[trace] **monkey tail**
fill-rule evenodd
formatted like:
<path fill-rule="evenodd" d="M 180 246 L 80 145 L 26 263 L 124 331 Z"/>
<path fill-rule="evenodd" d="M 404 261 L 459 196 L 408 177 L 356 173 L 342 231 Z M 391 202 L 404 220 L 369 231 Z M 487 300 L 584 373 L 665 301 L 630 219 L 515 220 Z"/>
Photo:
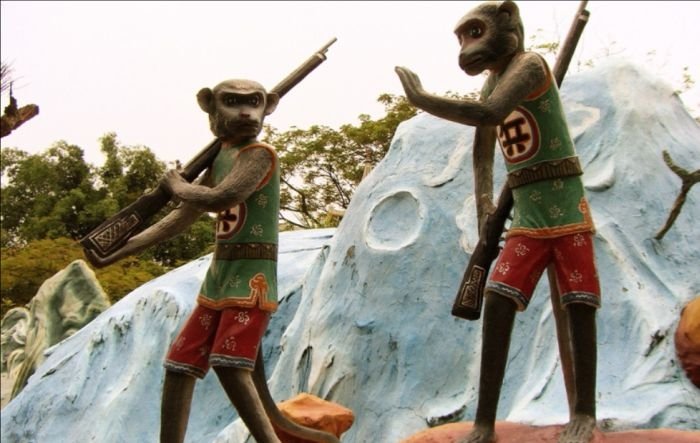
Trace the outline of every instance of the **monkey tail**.
<path fill-rule="evenodd" d="M 275 426 L 279 429 L 293 436 L 318 443 L 340 443 L 340 440 L 332 434 L 300 425 L 285 417 L 278 408 L 268 388 L 263 359 L 262 343 L 261 342 L 257 358 L 255 368 L 253 372 L 253 379 L 255 386 L 263 405 L 265 412 Z"/>

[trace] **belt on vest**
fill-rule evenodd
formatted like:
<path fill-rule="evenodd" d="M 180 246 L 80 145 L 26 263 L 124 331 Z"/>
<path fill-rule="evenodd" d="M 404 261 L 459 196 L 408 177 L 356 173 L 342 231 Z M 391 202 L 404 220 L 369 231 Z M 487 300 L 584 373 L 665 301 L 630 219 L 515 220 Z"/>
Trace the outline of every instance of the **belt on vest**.
<path fill-rule="evenodd" d="M 251 259 L 260 259 L 277 261 L 278 249 L 278 245 L 273 243 L 233 243 L 229 244 L 223 243 L 217 245 L 214 255 L 214 260 L 228 260 Z"/>
<path fill-rule="evenodd" d="M 575 156 L 562 159 L 546 161 L 508 173 L 508 184 L 511 189 L 528 184 L 543 180 L 582 175 L 583 173 L 578 157 Z"/>

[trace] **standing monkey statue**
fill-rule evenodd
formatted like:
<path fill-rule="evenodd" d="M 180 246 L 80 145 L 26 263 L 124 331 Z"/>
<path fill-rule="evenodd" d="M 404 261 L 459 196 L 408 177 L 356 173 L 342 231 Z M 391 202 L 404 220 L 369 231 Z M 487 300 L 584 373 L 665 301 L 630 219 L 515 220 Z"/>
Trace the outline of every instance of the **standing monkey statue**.
<path fill-rule="evenodd" d="M 495 423 L 498 402 L 502 385 L 515 313 L 526 308 L 543 270 L 553 264 L 561 300 L 569 317 L 574 379 L 574 392 L 569 421 L 559 437 L 559 443 L 586 443 L 592 439 L 596 423 L 596 310 L 600 305 L 600 292 L 594 257 L 593 240 L 594 227 L 581 179 L 582 172 L 562 109 L 557 86 L 545 60 L 540 55 L 524 50 L 524 31 L 518 8 L 513 1 L 483 3 L 460 19 L 455 29 L 460 45 L 459 67 L 472 77 L 488 69 L 489 73 L 479 100 L 442 98 L 425 92 L 417 75 L 404 67 L 395 68 L 408 99 L 416 107 L 438 117 L 475 127 L 473 158 L 478 224 L 481 228 L 488 215 L 492 213 L 494 144 L 499 141 L 508 173 L 508 184 L 513 193 L 514 216 L 502 251 L 486 286 L 478 405 L 473 430 L 461 443 L 486 443 L 495 441 Z"/>
<path fill-rule="evenodd" d="M 195 382 L 212 367 L 231 402 L 258 443 L 280 443 L 271 424 L 291 434 L 311 441 L 337 443 L 338 439 L 331 434 L 299 426 L 282 416 L 271 397 L 266 383 L 260 346 L 271 314 L 277 307 L 277 275 L 279 188 L 280 172 L 278 158 L 273 147 L 256 141 L 265 117 L 274 111 L 279 101 L 278 94 L 268 93 L 259 83 L 248 80 L 227 80 L 212 89 L 204 88 L 197 94 L 198 104 L 209 116 L 211 130 L 223 144 L 211 166 L 197 182 L 189 183 L 175 170 L 168 171 L 162 182 L 181 204 L 157 223 L 129 239 L 123 247 L 105 258 L 92 258 L 92 262 L 104 266 L 181 233 L 206 212 L 217 213 L 215 253 L 197 299 L 197 305 L 170 348 L 164 364 L 166 369 L 161 408 L 161 443 L 175 443 L 184 441 Z"/>

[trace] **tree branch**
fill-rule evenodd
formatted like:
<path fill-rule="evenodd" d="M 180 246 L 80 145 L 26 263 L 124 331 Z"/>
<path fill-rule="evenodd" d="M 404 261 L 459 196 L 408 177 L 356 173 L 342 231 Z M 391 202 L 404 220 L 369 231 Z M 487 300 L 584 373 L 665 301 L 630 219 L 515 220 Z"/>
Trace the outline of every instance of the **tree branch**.
<path fill-rule="evenodd" d="M 671 227 L 679 215 L 684 204 L 688 193 L 692 186 L 700 181 L 700 169 L 691 173 L 675 164 L 671 158 L 669 152 L 665 150 L 663 152 L 663 158 L 667 166 L 677 175 L 681 178 L 682 182 L 681 190 L 674 203 L 668 218 L 665 224 L 655 236 L 655 240 L 661 240 Z"/>

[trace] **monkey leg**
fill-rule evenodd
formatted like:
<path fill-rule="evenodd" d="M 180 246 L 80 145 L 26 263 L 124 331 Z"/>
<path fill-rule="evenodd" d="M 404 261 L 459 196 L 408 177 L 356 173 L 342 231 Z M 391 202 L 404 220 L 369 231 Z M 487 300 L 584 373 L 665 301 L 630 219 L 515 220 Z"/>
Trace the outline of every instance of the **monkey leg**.
<path fill-rule="evenodd" d="M 473 430 L 461 443 L 487 443 L 495 441 L 495 423 L 497 408 L 507 360 L 516 307 L 510 299 L 494 293 L 487 293 L 485 301 L 484 311 L 481 364 L 480 372 L 479 397 L 475 421 Z"/>
<path fill-rule="evenodd" d="M 163 388 L 161 410 L 161 422 L 160 439 L 161 443 L 182 443 L 184 440 L 189 417 L 192 398 L 196 379 L 192 376 L 185 374 L 166 370 L 165 378 Z"/>
<path fill-rule="evenodd" d="M 289 434 L 304 440 L 320 443 L 339 443 L 340 441 L 336 436 L 326 432 L 302 426 L 290 420 L 280 412 L 276 404 L 269 391 L 266 378 L 263 358 L 262 357 L 262 343 L 261 343 L 256 361 L 256 365 L 253 374 L 253 380 L 260 399 L 268 416 L 277 428 Z"/>
<path fill-rule="evenodd" d="M 596 424 L 596 401 L 595 403 L 597 355 L 595 308 L 584 304 L 573 304 L 568 307 L 570 322 L 573 357 L 575 390 L 574 407 L 570 414 L 571 418 L 559 437 L 559 443 L 588 443 L 592 439 Z"/>
<path fill-rule="evenodd" d="M 259 397 L 254 384 L 251 371 L 244 369 L 232 367 L 213 367 L 227 395 L 250 432 L 257 443 L 280 443 L 279 439 L 276 435 L 271 423 L 266 414 L 262 403 Z"/>

